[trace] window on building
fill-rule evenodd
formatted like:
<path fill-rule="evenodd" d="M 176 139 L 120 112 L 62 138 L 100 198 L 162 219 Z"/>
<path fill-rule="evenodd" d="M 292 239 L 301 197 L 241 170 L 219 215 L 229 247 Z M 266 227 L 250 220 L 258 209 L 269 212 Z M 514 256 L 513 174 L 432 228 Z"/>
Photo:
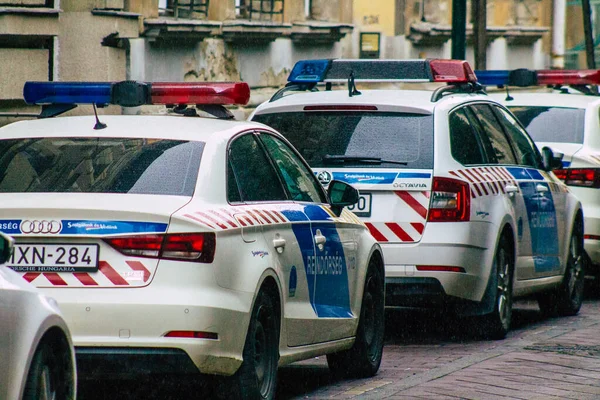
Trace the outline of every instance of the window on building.
<path fill-rule="evenodd" d="M 540 0 L 518 0 L 513 3 L 513 10 L 514 20 L 516 25 L 537 25 L 539 18 L 540 4 Z"/>
<path fill-rule="evenodd" d="M 360 33 L 360 59 L 380 59 L 380 33 Z"/>
<path fill-rule="evenodd" d="M 283 23 L 284 0 L 235 0 L 236 14 L 237 18 L 261 21 L 279 22 Z"/>
<path fill-rule="evenodd" d="M 159 9 L 164 10 L 165 14 L 178 18 L 207 18 L 209 5 L 210 0 L 159 0 Z"/>

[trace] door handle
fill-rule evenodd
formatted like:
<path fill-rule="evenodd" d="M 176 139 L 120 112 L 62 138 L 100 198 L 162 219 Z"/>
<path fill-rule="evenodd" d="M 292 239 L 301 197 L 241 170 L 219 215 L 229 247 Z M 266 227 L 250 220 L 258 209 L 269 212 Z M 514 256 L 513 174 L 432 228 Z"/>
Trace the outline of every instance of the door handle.
<path fill-rule="evenodd" d="M 317 230 L 317 231 L 314 237 L 316 245 L 322 245 L 326 243 L 326 237 L 321 234 L 320 230 Z"/>
<path fill-rule="evenodd" d="M 517 193 L 518 191 L 518 187 L 516 185 L 508 184 L 505 187 L 506 194 L 507 193 Z"/>
<path fill-rule="evenodd" d="M 277 238 L 273 239 L 273 245 L 276 250 L 278 253 L 282 253 L 284 250 L 286 244 L 286 240 L 282 238 Z"/>
<path fill-rule="evenodd" d="M 538 184 L 536 186 L 536 190 L 539 192 L 547 192 L 549 190 L 547 186 L 546 185 Z"/>

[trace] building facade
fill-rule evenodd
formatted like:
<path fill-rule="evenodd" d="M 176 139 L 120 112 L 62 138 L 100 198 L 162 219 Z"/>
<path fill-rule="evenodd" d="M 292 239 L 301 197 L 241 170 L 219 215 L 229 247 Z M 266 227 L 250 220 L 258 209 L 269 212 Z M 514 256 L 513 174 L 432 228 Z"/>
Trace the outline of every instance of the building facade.
<path fill-rule="evenodd" d="M 588 64 L 585 48 L 585 41 L 583 20 L 584 16 L 581 1 L 566 1 L 566 19 L 565 40 L 566 44 L 565 59 L 565 68 L 574 69 L 588 69 Z M 590 21 L 592 27 L 595 52 L 595 62 L 596 68 L 600 68 L 600 50 L 597 48 L 600 44 L 600 0 L 589 0 L 591 11 Z"/>
<path fill-rule="evenodd" d="M 39 108 L 26 105 L 22 99 L 23 84 L 27 81 L 117 81 L 129 79 L 145 81 L 219 81 L 246 80 L 257 94 L 255 102 L 263 100 L 260 89 L 266 87 L 273 88 L 283 85 L 294 63 L 301 58 L 336 58 L 350 54 L 344 37 L 352 32 L 352 0 L 0 0 L 0 126 L 30 114 L 39 112 Z M 119 107 L 108 107 L 100 113 L 121 113 Z M 88 113 L 89 109 L 80 107 L 69 113 Z"/>
<path fill-rule="evenodd" d="M 252 88 L 251 106 L 263 101 L 286 82 L 286 77 L 297 60 L 305 58 L 451 58 L 452 0 L 0 0 L 0 125 L 15 121 L 15 114 L 39 113 L 39 108 L 26 105 L 21 97 L 24 81 L 117 81 L 129 79 L 144 81 L 247 81 Z M 487 69 L 540 68 L 561 67 L 586 68 L 581 2 L 564 0 L 486 0 Z M 470 14 L 472 0 L 468 0 L 466 58 L 473 64 L 473 20 Z M 600 0 L 590 0 L 593 9 L 592 22 L 597 36 L 600 28 Z M 564 10 L 565 25 L 557 25 L 557 10 Z M 123 113 L 119 107 L 108 107 L 100 112 Z M 564 41 L 564 52 L 554 49 L 558 38 Z M 70 113 L 90 112 L 84 106 Z M 566 32 L 553 36 L 553 30 Z"/>
<path fill-rule="evenodd" d="M 354 7 L 353 56 L 365 58 L 451 58 L 452 12 L 452 0 L 355 0 Z M 538 68 L 546 68 L 550 65 L 551 51 L 551 37 L 553 0 L 486 0 L 487 69 Z M 473 42 L 473 20 L 471 16 L 472 0 L 467 0 L 466 59 L 474 65 Z"/>
<path fill-rule="evenodd" d="M 14 121 L 15 117 L 3 117 L 1 113 L 38 113 L 40 108 L 27 106 L 22 99 L 23 83 L 29 80 L 47 81 L 70 80 L 87 80 L 108 81 L 125 79 L 127 72 L 127 40 L 140 36 L 139 16 L 133 1 L 116 0 L 0 0 L 0 125 Z"/>

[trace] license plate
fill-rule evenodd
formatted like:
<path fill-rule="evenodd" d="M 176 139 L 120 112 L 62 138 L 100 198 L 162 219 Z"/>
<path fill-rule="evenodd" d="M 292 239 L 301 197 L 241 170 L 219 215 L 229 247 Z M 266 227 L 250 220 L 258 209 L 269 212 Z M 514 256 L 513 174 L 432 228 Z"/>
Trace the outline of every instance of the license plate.
<path fill-rule="evenodd" d="M 364 217 L 371 217 L 371 209 L 372 195 L 369 193 L 360 193 L 358 201 L 356 204 L 347 207 L 350 211 L 354 212 L 357 216 Z"/>
<path fill-rule="evenodd" d="M 21 272 L 94 272 L 98 270 L 98 260 L 99 246 L 96 244 L 34 244 L 20 243 L 15 245 L 13 255 L 6 265 L 16 271 Z"/>

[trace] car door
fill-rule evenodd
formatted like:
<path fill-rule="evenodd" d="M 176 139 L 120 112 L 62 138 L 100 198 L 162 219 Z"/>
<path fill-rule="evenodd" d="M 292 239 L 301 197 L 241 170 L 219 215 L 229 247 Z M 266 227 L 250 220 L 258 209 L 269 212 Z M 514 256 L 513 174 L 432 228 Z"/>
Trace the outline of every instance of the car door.
<path fill-rule="evenodd" d="M 529 229 L 529 215 L 537 205 L 537 195 L 533 181 L 526 168 L 520 166 L 505 132 L 489 104 L 483 103 L 468 107 L 473 117 L 477 122 L 473 126 L 480 131 L 480 136 L 488 160 L 489 170 L 501 174 L 501 180 L 493 180 L 490 174 L 485 175 L 488 196 L 481 196 L 488 199 L 487 206 L 491 210 L 512 214 L 515 224 L 517 246 L 515 277 L 518 280 L 530 279 L 536 276 L 535 255 L 537 235 L 537 231 Z M 506 197 L 506 203 L 494 201 L 494 185 L 499 188 L 501 194 Z M 484 193 L 485 185 L 480 189 Z"/>
<path fill-rule="evenodd" d="M 313 326 L 316 316 L 312 308 L 310 294 L 314 285 L 313 277 L 307 277 L 304 266 L 304 260 L 315 256 L 310 222 L 302 207 L 294 203 L 289 197 L 282 184 L 280 176 L 270 158 L 266 155 L 264 147 L 254 133 L 247 133 L 232 140 L 228 151 L 230 176 L 228 184 L 228 199 L 235 204 L 239 220 L 245 221 L 247 231 L 252 226 L 260 226 L 259 234 L 265 241 L 266 251 L 256 256 L 270 257 L 280 278 L 283 301 L 283 322 L 286 327 L 288 346 L 295 346 L 313 343 Z M 254 232 L 245 235 L 245 240 L 252 239 Z"/>
<path fill-rule="evenodd" d="M 560 213 L 556 210 L 565 210 L 565 194 L 556 183 L 551 175 L 544 171 L 541 157 L 534 144 L 525 131 L 511 114 L 501 107 L 493 106 L 497 117 L 505 130 L 517 157 L 517 161 L 525 170 L 531 179 L 531 188 L 532 196 L 535 200 L 528 204 L 529 223 L 532 234 L 535 269 L 535 277 L 541 277 L 555 275 L 560 272 L 560 256 L 559 248 L 564 248 L 563 244 L 566 239 L 567 235 L 558 235 L 558 232 L 565 232 L 565 213 Z"/>
<path fill-rule="evenodd" d="M 282 140 L 267 133 L 263 133 L 259 136 L 276 164 L 285 186 L 294 202 L 301 206 L 310 223 L 310 233 L 303 227 L 292 227 L 302 249 L 312 249 L 313 253 L 304 257 L 304 273 L 308 283 L 311 306 L 317 318 L 312 325 L 314 342 L 323 342 L 351 336 L 356 322 L 350 308 L 351 301 L 350 296 L 350 282 L 356 282 L 358 269 L 352 267 L 357 255 L 358 242 L 356 221 L 335 216 L 329 208 L 323 190 L 308 166 L 289 145 Z M 291 297 L 290 302 L 295 301 Z"/>

